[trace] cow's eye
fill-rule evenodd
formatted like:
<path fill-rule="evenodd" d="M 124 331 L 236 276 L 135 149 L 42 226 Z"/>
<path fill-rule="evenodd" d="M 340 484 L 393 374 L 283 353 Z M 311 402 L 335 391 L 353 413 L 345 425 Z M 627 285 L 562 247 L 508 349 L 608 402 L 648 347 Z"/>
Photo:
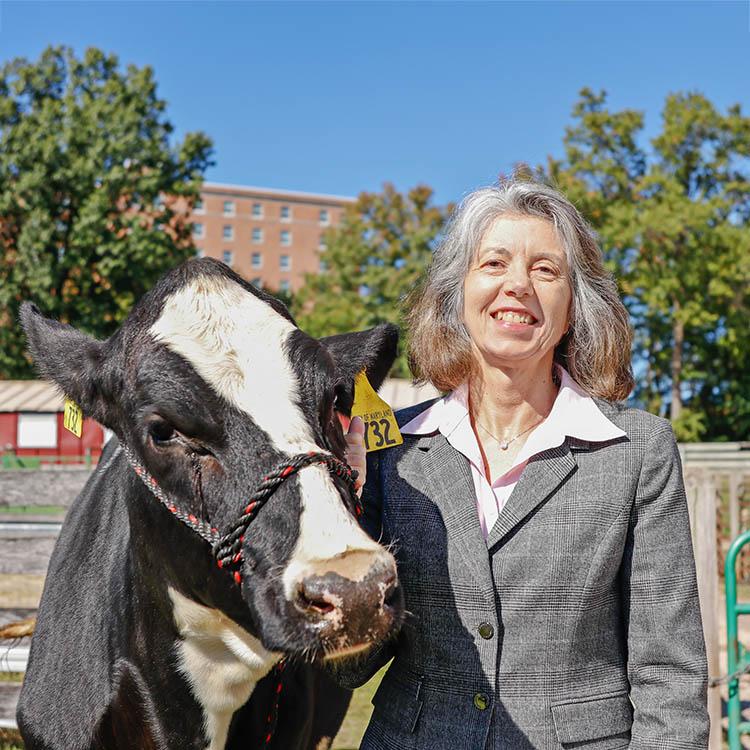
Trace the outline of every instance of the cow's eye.
<path fill-rule="evenodd" d="M 149 434 L 154 444 L 158 446 L 169 444 L 176 439 L 177 434 L 173 427 L 168 422 L 161 420 L 154 420 L 149 425 Z"/>

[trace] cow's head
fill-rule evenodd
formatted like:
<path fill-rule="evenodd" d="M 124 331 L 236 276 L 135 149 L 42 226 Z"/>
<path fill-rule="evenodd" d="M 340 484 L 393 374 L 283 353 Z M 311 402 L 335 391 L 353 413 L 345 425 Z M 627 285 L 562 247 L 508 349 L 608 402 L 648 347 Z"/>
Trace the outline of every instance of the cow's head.
<path fill-rule="evenodd" d="M 180 499 L 187 510 L 224 530 L 237 518 L 264 474 L 292 455 L 310 451 L 327 451 L 342 459 L 345 445 L 335 410 L 348 412 L 352 405 L 354 376 L 364 368 L 375 388 L 382 382 L 395 356 L 397 333 L 391 325 L 317 341 L 299 330 L 282 304 L 251 286 L 220 263 L 206 259 L 190 261 L 170 272 L 137 304 L 118 332 L 101 343 L 66 325 L 44 318 L 32 304 L 22 306 L 22 321 L 38 368 L 91 416 L 114 431 L 128 445 L 167 494 Z M 241 587 L 216 565 L 208 545 L 158 505 L 128 467 L 126 474 L 137 574 L 155 579 L 199 604 L 220 610 L 261 640 L 267 650 L 321 655 L 351 652 L 387 637 L 398 626 L 404 610 L 393 556 L 362 532 L 352 512 L 351 491 L 324 467 L 313 465 L 288 478 L 264 506 L 244 536 Z"/>

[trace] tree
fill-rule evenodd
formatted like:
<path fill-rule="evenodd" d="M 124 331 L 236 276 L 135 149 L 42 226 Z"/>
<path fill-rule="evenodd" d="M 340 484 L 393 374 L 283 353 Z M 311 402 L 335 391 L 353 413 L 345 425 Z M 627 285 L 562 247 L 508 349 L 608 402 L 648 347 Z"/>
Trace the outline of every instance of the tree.
<path fill-rule="evenodd" d="M 149 67 L 120 70 L 117 58 L 89 48 L 81 61 L 67 47 L 48 48 L 36 63 L 17 58 L 0 69 L 0 348 L 0 377 L 27 377 L 32 373 L 16 317 L 21 300 L 32 299 L 47 313 L 103 338 L 115 330 L 135 302 L 167 268 L 195 253 L 187 218 L 211 155 L 211 141 L 202 133 L 188 133 L 180 144 L 170 145 L 173 127 L 165 117 L 166 102 L 158 98 L 153 72 Z"/>
<path fill-rule="evenodd" d="M 315 337 L 368 328 L 382 322 L 399 323 L 401 301 L 415 286 L 430 260 L 434 244 L 451 208 L 442 208 L 432 205 L 432 189 L 423 185 L 414 187 L 405 194 L 399 193 L 391 184 L 385 184 L 382 194 L 362 193 L 355 204 L 347 211 L 341 224 L 326 233 L 327 249 L 320 254 L 326 265 L 326 271 L 317 275 L 308 275 L 304 286 L 294 298 L 294 311 L 301 327 Z M 408 367 L 402 354 L 394 367 L 394 374 L 408 378 Z"/>
<path fill-rule="evenodd" d="M 599 233 L 609 265 L 616 275 L 636 330 L 636 397 L 649 409 L 670 416 L 679 438 L 686 440 L 709 439 L 746 439 L 750 428 L 750 327 L 747 323 L 750 304 L 750 121 L 735 104 L 723 115 L 701 93 L 669 94 L 662 115 L 662 130 L 647 147 L 640 143 L 644 122 L 642 113 L 631 110 L 612 112 L 606 108 L 606 94 L 584 89 L 573 111 L 574 125 L 566 130 L 564 159 L 550 159 L 544 173 L 574 200 Z"/>

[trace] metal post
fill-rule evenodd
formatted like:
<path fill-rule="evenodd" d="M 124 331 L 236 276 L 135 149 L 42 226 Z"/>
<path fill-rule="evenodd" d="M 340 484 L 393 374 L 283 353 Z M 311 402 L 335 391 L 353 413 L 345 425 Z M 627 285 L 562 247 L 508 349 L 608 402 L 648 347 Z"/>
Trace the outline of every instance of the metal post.
<path fill-rule="evenodd" d="M 746 661 L 744 657 L 740 655 L 740 645 L 738 639 L 738 618 L 740 614 L 750 614 L 750 604 L 737 605 L 736 562 L 742 548 L 750 542 L 750 531 L 746 531 L 735 539 L 731 545 L 728 552 L 725 565 L 725 576 L 727 623 L 727 674 L 733 674 Z M 728 730 L 729 750 L 742 750 L 740 735 L 750 731 L 750 722 L 742 722 L 739 683 L 739 679 L 734 679 L 728 685 Z"/>

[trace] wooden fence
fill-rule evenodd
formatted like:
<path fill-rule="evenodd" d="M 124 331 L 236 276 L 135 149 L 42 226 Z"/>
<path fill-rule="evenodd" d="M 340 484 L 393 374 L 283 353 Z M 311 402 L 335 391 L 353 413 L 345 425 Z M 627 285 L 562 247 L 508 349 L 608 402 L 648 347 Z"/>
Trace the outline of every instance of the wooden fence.
<path fill-rule="evenodd" d="M 750 443 L 715 443 L 711 444 L 682 444 L 680 449 L 684 470 L 704 629 L 708 655 L 709 675 L 717 676 L 726 672 L 726 658 L 720 648 L 726 626 L 723 611 L 723 571 L 726 554 L 733 539 L 742 531 L 750 527 Z M 721 750 L 721 689 L 712 687 L 709 691 L 709 711 L 712 723 L 710 750 Z M 740 557 L 737 567 L 739 582 L 750 582 L 750 551 L 745 550 Z"/>

